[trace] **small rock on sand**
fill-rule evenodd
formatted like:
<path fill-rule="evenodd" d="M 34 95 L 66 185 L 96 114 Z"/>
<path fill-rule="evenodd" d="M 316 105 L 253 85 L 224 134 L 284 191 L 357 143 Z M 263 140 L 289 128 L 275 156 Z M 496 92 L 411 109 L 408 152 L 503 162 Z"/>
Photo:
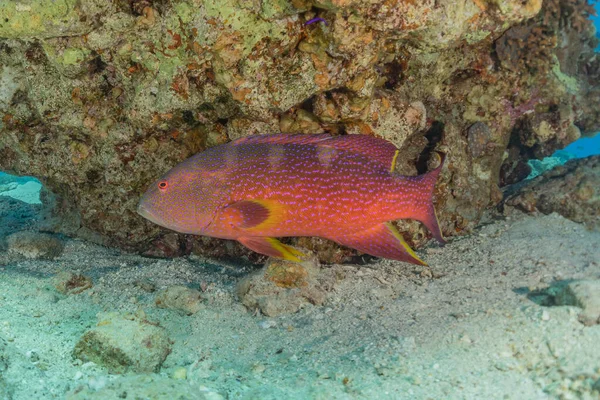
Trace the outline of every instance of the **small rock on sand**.
<path fill-rule="evenodd" d="M 201 293 L 197 290 L 189 288 L 185 286 L 176 285 L 169 287 L 158 294 L 155 301 L 156 306 L 160 308 L 173 309 L 188 315 L 196 314 L 202 307 L 202 298 Z"/>
<path fill-rule="evenodd" d="M 87 331 L 78 342 L 73 352 L 74 356 L 85 361 L 91 361 L 107 368 L 110 373 L 141 372 L 157 372 L 171 350 L 171 343 L 164 329 L 156 324 L 147 321 L 144 315 L 124 315 L 113 313 L 99 313 L 97 326 Z"/>
<path fill-rule="evenodd" d="M 54 236 L 49 234 L 31 231 L 22 231 L 11 234 L 7 238 L 7 248 L 8 252 L 20 255 L 28 259 L 53 259 L 61 255 L 64 247 L 63 242 Z"/>
<path fill-rule="evenodd" d="M 88 277 L 80 274 L 76 274 L 71 272 L 66 271 L 62 271 L 56 275 L 53 279 L 54 286 L 60 293 L 68 295 L 72 295 L 81 293 L 86 290 L 93 286 L 92 280 Z"/>

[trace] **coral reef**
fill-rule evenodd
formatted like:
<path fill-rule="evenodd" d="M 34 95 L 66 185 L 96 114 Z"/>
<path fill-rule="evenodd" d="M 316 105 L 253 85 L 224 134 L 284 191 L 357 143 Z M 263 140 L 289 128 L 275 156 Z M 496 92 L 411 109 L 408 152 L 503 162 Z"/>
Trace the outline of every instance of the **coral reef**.
<path fill-rule="evenodd" d="M 504 204 L 528 212 L 534 212 L 538 211 L 547 214 L 555 212 L 576 222 L 583 223 L 590 228 L 600 228 L 600 156 L 593 156 L 588 158 L 571 160 L 564 165 L 558 166 L 528 182 L 515 193 L 508 196 Z"/>
<path fill-rule="evenodd" d="M 453 235 L 470 230 L 478 222 L 484 208 L 501 200 L 500 186 L 525 178 L 529 173 L 524 166 L 529 159 L 545 157 L 583 134 L 600 129 L 600 65 L 593 52 L 597 40 L 588 17 L 591 9 L 586 0 L 427 1 L 383 0 L 280 0 L 268 3 L 233 0 L 112 1 L 92 0 L 29 3 L 7 0 L 0 5 L 0 146 L 0 169 L 38 177 L 50 192 L 45 195 L 55 206 L 45 228 L 157 256 L 194 252 L 214 256 L 247 254 L 245 250 L 229 242 L 171 234 L 143 220 L 135 212 L 135 204 L 147 185 L 178 162 L 203 149 L 252 133 L 295 132 L 361 133 L 386 137 L 402 150 L 397 172 L 409 174 L 425 172 L 434 150 L 448 151 L 449 161 L 437 188 L 437 207 L 445 235 Z M 342 260 L 353 254 L 330 243 L 312 242 L 324 261 Z M 403 222 L 409 242 L 419 244 L 427 238 L 423 227 Z"/>

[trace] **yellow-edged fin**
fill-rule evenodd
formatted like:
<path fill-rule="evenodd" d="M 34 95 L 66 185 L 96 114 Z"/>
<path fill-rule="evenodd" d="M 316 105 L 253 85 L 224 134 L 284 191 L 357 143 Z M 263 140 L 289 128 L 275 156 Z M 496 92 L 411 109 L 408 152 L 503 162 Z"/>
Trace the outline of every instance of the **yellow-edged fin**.
<path fill-rule="evenodd" d="M 286 207 L 279 202 L 271 200 L 253 200 L 266 207 L 269 211 L 269 217 L 259 224 L 250 228 L 251 229 L 257 231 L 269 229 L 276 226 L 284 220 L 287 213 Z"/>
<path fill-rule="evenodd" d="M 244 200 L 233 203 L 224 208 L 223 215 L 235 227 L 252 232 L 256 232 L 265 231 L 276 226 L 284 219 L 287 212 L 285 206 L 278 202 L 272 200 L 255 199 L 251 200 Z"/>
<path fill-rule="evenodd" d="M 396 167 L 396 164 L 399 153 L 399 150 L 396 150 L 394 156 L 393 156 L 390 168 L 390 173 L 393 173 Z"/>
<path fill-rule="evenodd" d="M 386 222 L 385 224 L 394 237 L 400 242 L 400 244 L 409 255 L 413 258 L 420 264 L 426 266 L 427 264 L 423 260 L 418 257 L 414 251 L 406 242 L 395 226 L 390 222 Z"/>
<path fill-rule="evenodd" d="M 300 262 L 301 258 L 305 258 L 305 255 L 301 252 L 293 247 L 282 243 L 278 240 L 274 238 L 267 238 L 268 242 L 282 254 L 281 258 L 287 260 L 296 262 Z"/>
<path fill-rule="evenodd" d="M 291 261 L 297 262 L 301 262 L 305 255 L 301 252 L 291 246 L 285 245 L 275 238 L 267 237 L 242 237 L 237 239 L 241 244 L 258 253 Z"/>
<path fill-rule="evenodd" d="M 340 237 L 329 238 L 341 244 L 358 250 L 364 253 L 379 257 L 391 259 L 421 265 L 427 265 L 424 261 L 420 259 L 408 245 L 395 227 L 390 222 L 386 222 L 367 229 Z"/>

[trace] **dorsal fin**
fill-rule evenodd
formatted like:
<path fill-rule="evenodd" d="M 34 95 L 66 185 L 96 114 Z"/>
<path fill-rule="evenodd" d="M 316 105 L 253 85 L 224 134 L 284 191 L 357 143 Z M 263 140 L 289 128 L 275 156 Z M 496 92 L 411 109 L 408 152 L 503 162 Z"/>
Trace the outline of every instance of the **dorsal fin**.
<path fill-rule="evenodd" d="M 278 133 L 280 134 L 260 135 L 256 135 L 240 138 L 230 143 L 234 145 L 253 144 L 265 143 L 268 144 L 298 144 L 313 145 L 321 147 L 328 147 L 361 154 L 376 162 L 385 166 L 390 172 L 394 170 L 398 151 L 395 145 L 386 140 L 372 136 L 359 134 L 353 134 L 334 136 L 327 134 L 292 134 Z"/>

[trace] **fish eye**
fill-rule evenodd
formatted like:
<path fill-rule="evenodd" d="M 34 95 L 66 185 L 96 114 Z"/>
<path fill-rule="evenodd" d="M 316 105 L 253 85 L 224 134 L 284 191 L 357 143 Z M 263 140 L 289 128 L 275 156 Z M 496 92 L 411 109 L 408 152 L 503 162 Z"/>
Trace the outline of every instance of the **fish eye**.
<path fill-rule="evenodd" d="M 165 190 L 166 190 L 168 186 L 168 182 L 166 181 L 162 181 L 158 182 L 158 187 L 159 189 L 164 191 Z"/>

